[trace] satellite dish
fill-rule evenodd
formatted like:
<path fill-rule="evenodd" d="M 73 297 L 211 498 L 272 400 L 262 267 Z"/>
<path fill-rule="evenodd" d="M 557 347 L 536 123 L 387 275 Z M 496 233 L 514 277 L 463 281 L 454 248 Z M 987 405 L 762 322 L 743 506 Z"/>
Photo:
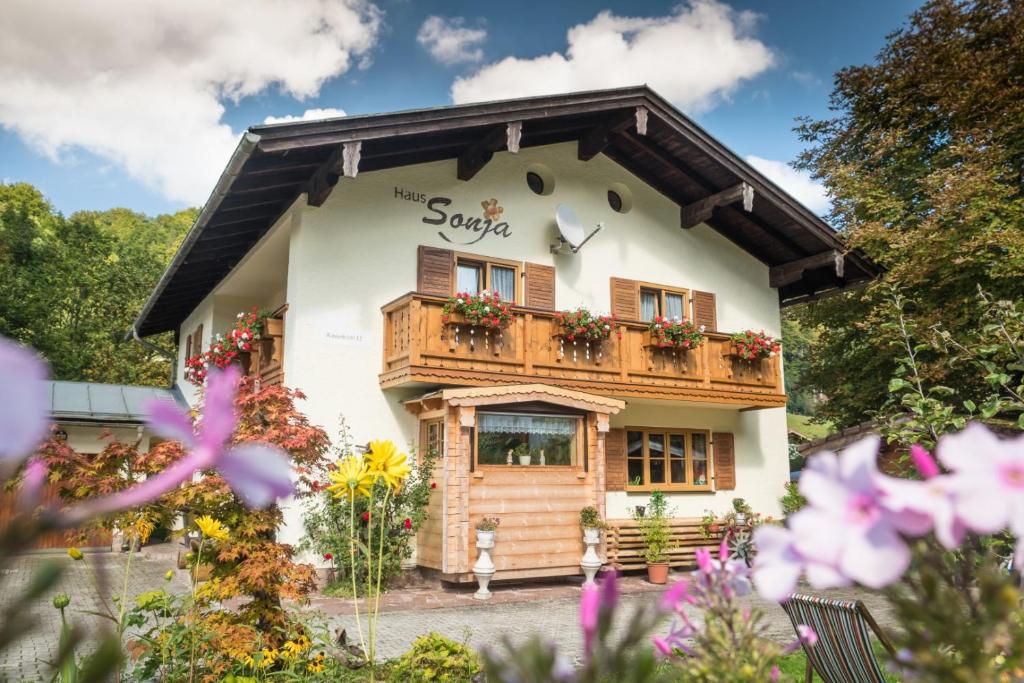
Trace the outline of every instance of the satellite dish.
<path fill-rule="evenodd" d="M 574 254 L 578 252 L 580 248 L 604 227 L 604 223 L 598 223 L 595 230 L 588 235 L 582 223 L 573 209 L 568 204 L 559 204 L 556 208 L 555 219 L 559 231 L 558 244 L 551 244 L 552 253 L 560 252 L 564 246 L 568 245 L 569 251 Z"/>

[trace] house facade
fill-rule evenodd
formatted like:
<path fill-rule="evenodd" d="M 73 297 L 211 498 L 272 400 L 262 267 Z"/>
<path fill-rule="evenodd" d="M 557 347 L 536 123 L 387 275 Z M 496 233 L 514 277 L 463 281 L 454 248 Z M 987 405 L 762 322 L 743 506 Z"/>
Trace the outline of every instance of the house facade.
<path fill-rule="evenodd" d="M 789 469 L 781 357 L 748 362 L 733 355 L 729 334 L 749 329 L 780 336 L 780 306 L 860 283 L 875 275 L 874 266 L 846 248 L 831 229 L 645 87 L 595 92 L 251 128 L 135 326 L 140 335 L 174 329 L 178 338 L 178 385 L 191 402 L 197 391 L 184 380 L 184 364 L 253 307 L 275 311 L 265 339 L 249 361 L 250 373 L 303 390 L 309 399 L 300 409 L 331 432 L 343 418 L 357 444 L 380 438 L 440 452 L 428 520 L 418 536 L 417 562 L 452 580 L 467 580 L 474 557 L 472 526 L 483 516 L 501 517 L 496 579 L 579 573 L 579 509 L 594 504 L 608 519 L 625 519 L 656 490 L 665 491 L 678 518 L 725 511 L 734 497 L 744 497 L 758 512 L 775 513 Z M 450 296 L 484 291 L 499 294 L 513 316 L 507 325 L 489 330 L 442 311 Z M 652 339 L 649 323 L 657 315 L 694 320 L 704 328 L 704 342 L 695 350 L 661 349 Z M 555 314 L 580 307 L 615 316 L 614 331 L 606 341 L 569 340 Z M 301 506 L 285 503 L 285 542 L 296 542 L 301 536 Z M 555 219 L 567 206 L 579 219 L 575 228 Z M 579 247 L 579 232 L 593 236 Z"/>

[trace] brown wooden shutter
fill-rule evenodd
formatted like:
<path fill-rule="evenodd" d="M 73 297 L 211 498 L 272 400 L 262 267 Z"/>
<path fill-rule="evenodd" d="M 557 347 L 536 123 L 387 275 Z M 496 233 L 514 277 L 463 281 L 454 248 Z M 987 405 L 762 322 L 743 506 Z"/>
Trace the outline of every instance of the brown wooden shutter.
<path fill-rule="evenodd" d="M 610 280 L 611 284 L 611 302 L 612 314 L 617 318 L 637 321 L 640 317 L 639 290 L 639 281 L 612 277 Z"/>
<path fill-rule="evenodd" d="M 454 293 L 454 255 L 451 250 L 421 245 L 418 249 L 417 280 L 417 292 L 442 296 L 449 296 Z"/>
<path fill-rule="evenodd" d="M 201 354 L 203 349 L 203 324 L 200 324 L 197 328 L 194 334 L 193 349 L 194 354 L 197 355 Z"/>
<path fill-rule="evenodd" d="M 715 294 L 708 292 L 692 291 L 693 309 L 693 320 L 698 325 L 703 325 L 707 331 L 717 331 L 717 318 L 716 299 Z"/>
<path fill-rule="evenodd" d="M 524 305 L 530 307 L 551 310 L 555 310 L 555 267 L 551 266 L 526 262 L 525 267 L 525 286 Z"/>
<path fill-rule="evenodd" d="M 734 446 L 734 437 L 732 433 L 713 433 L 712 438 L 712 445 L 714 457 L 715 479 L 715 490 L 734 490 L 736 486 L 735 457 Z"/>
<path fill-rule="evenodd" d="M 626 458 L 627 442 L 626 430 L 619 428 L 609 429 L 605 436 L 606 491 L 620 491 L 625 489 L 627 482 L 627 462 Z"/>
<path fill-rule="evenodd" d="M 186 360 L 192 357 L 192 353 L 193 335 L 189 334 L 186 338 L 185 343 L 185 358 Z"/>

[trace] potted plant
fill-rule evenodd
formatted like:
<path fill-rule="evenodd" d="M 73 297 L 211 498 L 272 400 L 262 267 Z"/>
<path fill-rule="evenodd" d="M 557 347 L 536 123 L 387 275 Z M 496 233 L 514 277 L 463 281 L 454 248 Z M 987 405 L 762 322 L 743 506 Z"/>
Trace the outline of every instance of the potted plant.
<path fill-rule="evenodd" d="M 745 526 L 753 515 L 753 511 L 750 505 L 742 498 L 733 498 L 732 503 L 735 523 L 739 526 Z"/>
<path fill-rule="evenodd" d="M 647 565 L 649 582 L 656 584 L 666 584 L 669 568 L 669 560 L 668 551 L 672 545 L 670 528 L 667 513 L 668 502 L 663 493 L 655 490 L 651 495 L 647 512 L 644 516 L 635 516 L 644 544 L 643 554 Z"/>
<path fill-rule="evenodd" d="M 657 315 L 649 324 L 649 330 L 651 337 L 651 345 L 660 348 L 676 349 L 686 351 L 697 349 L 704 342 L 704 325 L 698 326 L 688 319 L 673 320 Z"/>
<path fill-rule="evenodd" d="M 522 466 L 527 466 L 531 464 L 532 456 L 528 444 L 522 443 L 517 445 L 513 451 L 513 453 L 518 459 L 519 464 Z"/>
<path fill-rule="evenodd" d="M 509 324 L 515 315 L 510 308 L 510 304 L 501 300 L 499 294 L 483 291 L 478 294 L 463 292 L 449 298 L 442 308 L 442 322 L 464 322 L 470 325 L 479 326 L 486 328 L 500 328 Z"/>
<path fill-rule="evenodd" d="M 703 538 L 708 539 L 717 536 L 721 530 L 721 526 L 714 512 L 707 509 L 701 519 L 700 526 L 700 531 Z"/>
<path fill-rule="evenodd" d="M 730 355 L 743 360 L 750 361 L 766 359 L 778 354 L 781 348 L 781 342 L 762 331 L 758 333 L 749 330 L 731 335 Z"/>
<path fill-rule="evenodd" d="M 580 524 L 583 530 L 585 542 L 590 543 L 600 543 L 600 532 L 607 528 L 606 521 L 602 520 L 596 508 L 592 506 L 587 506 L 582 509 L 580 513 Z"/>
<path fill-rule="evenodd" d="M 496 531 L 500 523 L 500 519 L 496 517 L 483 517 L 476 525 L 477 544 L 484 543 L 489 547 L 493 546 Z"/>

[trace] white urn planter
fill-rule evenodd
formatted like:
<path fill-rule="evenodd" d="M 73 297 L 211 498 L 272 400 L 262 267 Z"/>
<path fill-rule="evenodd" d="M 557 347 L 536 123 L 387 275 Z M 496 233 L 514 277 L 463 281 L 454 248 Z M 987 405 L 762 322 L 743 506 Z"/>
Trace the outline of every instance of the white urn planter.
<path fill-rule="evenodd" d="M 584 528 L 583 533 L 583 538 L 586 549 L 581 560 L 581 568 L 585 576 L 585 580 L 584 585 L 594 585 L 596 574 L 603 564 L 597 553 L 596 548 L 601 542 L 601 529 L 597 528 Z"/>
<path fill-rule="evenodd" d="M 472 569 L 479 585 L 478 591 L 473 595 L 477 599 L 483 600 L 490 599 L 492 595 L 488 588 L 491 579 L 495 572 L 495 566 L 490 556 L 490 552 L 494 545 L 495 531 L 476 530 L 477 539 L 476 546 L 479 551 L 477 560 Z"/>
<path fill-rule="evenodd" d="M 519 464 L 522 466 L 530 466 L 532 459 L 532 455 L 529 454 L 525 455 L 518 455 Z"/>

